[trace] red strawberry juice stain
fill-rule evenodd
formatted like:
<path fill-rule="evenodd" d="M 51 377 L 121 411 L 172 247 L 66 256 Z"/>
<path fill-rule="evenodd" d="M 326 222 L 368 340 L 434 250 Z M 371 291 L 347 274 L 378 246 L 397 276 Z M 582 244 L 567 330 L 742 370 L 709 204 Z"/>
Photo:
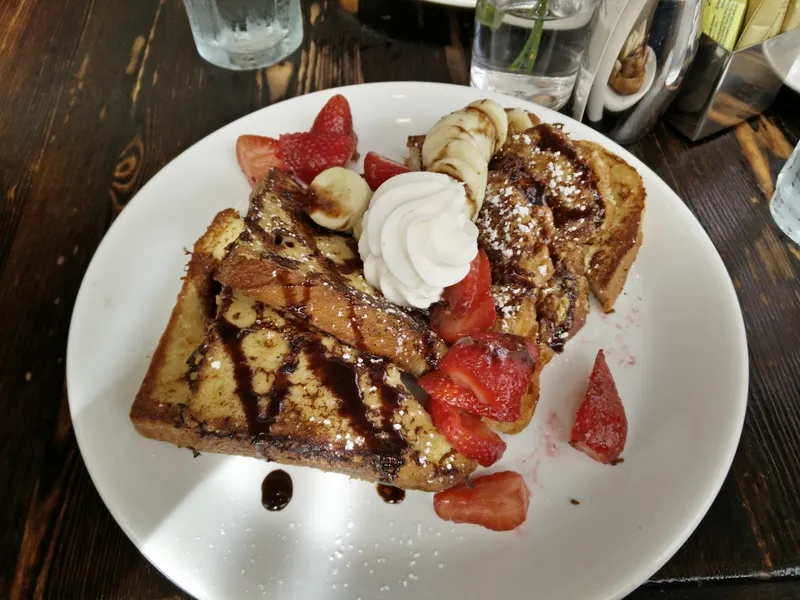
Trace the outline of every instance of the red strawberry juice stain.
<path fill-rule="evenodd" d="M 533 453 L 530 459 L 532 466 L 529 472 L 529 476 L 532 483 L 538 487 L 542 487 L 539 481 L 539 470 L 541 463 L 541 451 L 538 449 L 533 452 Z"/>
<path fill-rule="evenodd" d="M 559 425 L 559 418 L 557 413 L 553 410 L 546 420 L 540 427 L 542 434 L 542 438 L 544 446 L 544 452 L 546 456 L 553 458 L 560 455 L 560 450 L 557 444 L 560 440 L 562 431 Z"/>
<path fill-rule="evenodd" d="M 632 367 L 636 365 L 637 361 L 636 357 L 632 355 L 628 346 L 623 344 L 621 351 L 621 357 L 619 362 L 620 366 Z"/>

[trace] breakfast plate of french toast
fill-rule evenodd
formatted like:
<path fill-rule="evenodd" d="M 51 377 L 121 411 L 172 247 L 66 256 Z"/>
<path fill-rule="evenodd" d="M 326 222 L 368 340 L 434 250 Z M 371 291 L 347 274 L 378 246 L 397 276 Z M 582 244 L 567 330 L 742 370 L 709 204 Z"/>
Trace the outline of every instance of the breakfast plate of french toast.
<path fill-rule="evenodd" d="M 710 506 L 730 467 L 744 420 L 748 381 L 746 339 L 734 288 L 712 243 L 681 199 L 643 163 L 604 136 L 558 113 L 517 99 L 458 86 L 404 82 L 354 86 L 310 94 L 257 111 L 215 132 L 182 153 L 147 183 L 112 225 L 85 275 L 72 318 L 67 358 L 69 404 L 80 451 L 105 505 L 139 550 L 166 576 L 196 598 L 485 598 L 489 593 L 559 600 L 622 598 L 655 573 L 686 540 Z"/>

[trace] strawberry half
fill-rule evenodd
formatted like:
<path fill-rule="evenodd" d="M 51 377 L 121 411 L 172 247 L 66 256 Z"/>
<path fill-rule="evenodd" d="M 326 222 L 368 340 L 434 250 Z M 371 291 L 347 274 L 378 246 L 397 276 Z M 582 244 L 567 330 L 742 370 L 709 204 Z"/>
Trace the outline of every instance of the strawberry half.
<path fill-rule="evenodd" d="M 462 317 L 467 315 L 478 300 L 491 293 L 491 267 L 487 255 L 483 250 L 479 250 L 476 256 L 471 263 L 469 273 L 459 282 L 446 288 L 443 293 L 443 300 L 448 303 L 451 313 L 457 317 Z"/>
<path fill-rule="evenodd" d="M 440 518 L 457 523 L 467 523 L 479 525 L 494 531 L 507 531 L 515 529 L 526 520 L 531 494 L 521 475 L 511 470 L 476 478 L 434 495 L 434 510 Z"/>
<path fill-rule="evenodd" d="M 505 422 L 517 421 L 520 417 L 522 397 L 526 391 L 534 370 L 538 354 L 532 355 L 532 348 L 519 336 L 486 332 L 479 332 L 463 338 L 453 345 L 443 358 L 439 368 L 449 375 L 455 383 L 471 390 L 480 402 L 488 407 L 492 412 L 494 420 Z"/>
<path fill-rule="evenodd" d="M 605 358 L 604 352 L 600 349 L 596 358 L 585 397 L 577 412 L 576 419 L 571 435 L 570 444 L 601 463 L 611 463 L 618 459 L 625 446 L 628 426 L 625 411 L 613 378 Z"/>
<path fill-rule="evenodd" d="M 431 328 L 447 343 L 452 344 L 456 342 L 462 337 L 490 329 L 494 325 L 496 318 L 496 311 L 494 298 L 489 294 L 485 294 L 474 302 L 469 312 L 463 316 L 455 316 L 448 303 L 440 303 L 434 306 L 431 312 L 430 319 Z"/>
<path fill-rule="evenodd" d="M 254 135 L 240 135 L 236 143 L 236 154 L 239 165 L 252 187 L 268 173 L 271 168 L 286 169 L 286 165 L 278 155 L 279 141 L 273 138 Z"/>
<path fill-rule="evenodd" d="M 293 133 L 280 136 L 277 156 L 294 172 L 299 179 L 308 184 L 321 172 L 331 167 L 337 166 L 344 167 L 351 160 L 356 148 L 356 142 L 350 135 L 338 134 Z"/>
<path fill-rule="evenodd" d="M 349 103 L 345 97 L 340 94 L 331 97 L 322 108 L 316 117 L 311 129 L 311 133 L 318 134 L 339 134 L 343 135 L 354 136 L 352 115 Z"/>
<path fill-rule="evenodd" d="M 381 155 L 374 152 L 368 152 L 365 157 L 364 162 L 364 176 L 371 189 L 374 191 L 387 180 L 397 175 L 409 172 L 411 171 L 405 165 L 391 160 Z"/>
<path fill-rule="evenodd" d="M 443 371 L 438 369 L 419 379 L 419 383 L 429 395 L 463 411 L 494 420 L 500 420 L 506 413 L 497 404 L 487 404 L 482 401 L 469 389 L 456 384 L 451 377 Z"/>
<path fill-rule="evenodd" d="M 474 460 L 484 467 L 492 465 L 502 457 L 506 449 L 506 443 L 478 417 L 465 412 L 447 403 L 444 397 L 452 397 L 453 393 L 458 394 L 457 386 L 450 381 L 439 384 L 434 381 L 440 372 L 435 372 L 425 376 L 423 380 L 428 378 L 427 383 L 420 380 L 420 384 L 431 396 L 428 409 L 434 425 L 456 450 L 469 459 Z M 462 390 L 469 395 L 468 390 Z"/>

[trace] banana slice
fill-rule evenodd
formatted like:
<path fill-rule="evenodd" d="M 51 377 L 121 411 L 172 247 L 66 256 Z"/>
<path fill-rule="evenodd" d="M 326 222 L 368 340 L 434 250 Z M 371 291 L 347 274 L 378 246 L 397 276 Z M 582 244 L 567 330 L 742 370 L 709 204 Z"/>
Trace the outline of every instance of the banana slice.
<path fill-rule="evenodd" d="M 508 123 L 508 117 L 505 110 L 498 103 L 487 99 L 472 102 L 469 106 L 477 109 L 486 114 L 492 121 L 495 128 L 495 152 L 501 148 L 505 143 L 507 135 Z"/>
<path fill-rule="evenodd" d="M 481 100 L 472 103 L 463 109 L 443 117 L 428 133 L 422 146 L 422 164 L 428 171 L 444 173 L 465 184 L 469 204 L 468 213 L 471 219 L 476 219 L 485 195 L 489 161 L 505 142 L 508 130 L 508 118 L 504 109 L 493 100 Z"/>
<path fill-rule="evenodd" d="M 351 231 L 357 224 L 360 228 L 361 219 L 369 204 L 372 194 L 370 187 L 362 177 L 353 171 L 342 167 L 332 167 L 319 174 L 311 183 L 308 189 L 309 206 L 308 211 L 310 218 L 320 226 L 336 231 Z"/>
<path fill-rule="evenodd" d="M 529 113 L 521 108 L 515 108 L 513 109 L 508 109 L 507 112 L 509 130 L 513 133 L 519 133 L 523 132 L 537 124 L 533 122 Z"/>

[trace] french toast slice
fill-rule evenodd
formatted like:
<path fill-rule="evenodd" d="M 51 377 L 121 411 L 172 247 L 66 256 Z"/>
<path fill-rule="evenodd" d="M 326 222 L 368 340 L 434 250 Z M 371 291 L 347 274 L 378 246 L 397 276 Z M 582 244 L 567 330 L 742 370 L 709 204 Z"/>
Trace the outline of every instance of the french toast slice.
<path fill-rule="evenodd" d="M 492 266 L 492 281 L 504 288 L 506 293 L 495 293 L 498 310 L 498 328 L 522 335 L 519 324 L 538 321 L 534 340 L 560 352 L 566 339 L 573 337 L 585 322 L 589 308 L 588 293 L 589 287 L 585 277 L 582 250 L 576 241 L 560 236 L 553 210 L 545 203 L 546 196 L 541 192 L 542 174 L 528 157 L 529 145 L 521 142 L 522 134 L 511 135 L 513 147 L 502 149 L 500 156 L 492 163 L 483 208 L 476 222 L 479 232 L 478 244 L 486 252 Z M 506 319 L 513 315 L 515 319 L 514 327 L 509 329 Z M 546 359 L 550 353 L 545 349 Z"/>
<path fill-rule="evenodd" d="M 280 310 L 296 311 L 313 326 L 360 350 L 386 358 L 411 374 L 420 375 L 434 368 L 446 349 L 444 342 L 434 334 L 421 313 L 401 308 L 389 301 L 364 278 L 355 240 L 351 236 L 325 230 L 317 226 L 305 215 L 304 205 L 305 191 L 286 173 L 273 169 L 253 191 L 244 230 L 217 272 L 217 280 L 235 291 Z"/>
<path fill-rule="evenodd" d="M 614 200 L 608 167 L 592 147 L 578 145 L 557 125 L 541 123 L 521 133 L 511 135 L 502 149 L 495 157 L 489 169 L 518 172 L 521 179 L 523 172 L 527 196 L 532 204 L 544 204 L 552 210 L 558 238 L 583 244 L 604 227 L 606 221 L 612 218 L 614 210 Z"/>
<path fill-rule="evenodd" d="M 194 249 L 182 290 L 129 415 L 141 435 L 196 450 L 264 458 L 282 463 L 315 467 L 408 489 L 439 491 L 463 481 L 477 466 L 458 453 L 434 427 L 428 414 L 401 380 L 400 370 L 386 360 L 362 353 L 313 328 L 296 315 L 282 313 L 224 288 L 216 312 L 213 273 L 228 247 L 242 231 L 243 221 L 233 210 L 220 213 Z"/>
<path fill-rule="evenodd" d="M 185 431 L 183 415 L 192 394 L 189 384 L 187 362 L 205 338 L 206 325 L 216 314 L 215 296 L 219 287 L 212 277 L 231 243 L 237 239 L 243 228 L 243 221 L 235 210 L 229 209 L 218 213 L 205 233 L 195 243 L 182 286 L 166 327 L 154 352 L 147 372 L 130 411 L 130 416 L 139 434 L 186 447 L 201 445 L 206 449 L 211 440 L 196 439 Z"/>
<path fill-rule="evenodd" d="M 614 213 L 605 226 L 589 243 L 584 246 L 585 268 L 593 294 L 597 297 L 606 313 L 612 311 L 615 303 L 625 284 L 630 269 L 637 255 L 643 240 L 642 230 L 646 199 L 646 191 L 640 174 L 623 159 L 592 142 L 581 141 L 576 143 L 582 147 L 592 149 L 599 154 L 608 166 L 615 206 Z"/>
<path fill-rule="evenodd" d="M 365 354 L 310 326 L 295 315 L 279 313 L 272 308 L 225 289 L 221 295 L 218 318 L 207 330 L 207 338 L 196 357 L 199 367 L 193 384 L 194 390 L 184 415 L 189 427 L 218 438 L 236 454 L 247 454 L 286 464 L 296 464 L 343 473 L 356 478 L 390 484 L 401 488 L 439 491 L 462 481 L 477 466 L 457 452 L 434 427 L 430 417 L 403 382 L 398 368 L 385 359 Z"/>

